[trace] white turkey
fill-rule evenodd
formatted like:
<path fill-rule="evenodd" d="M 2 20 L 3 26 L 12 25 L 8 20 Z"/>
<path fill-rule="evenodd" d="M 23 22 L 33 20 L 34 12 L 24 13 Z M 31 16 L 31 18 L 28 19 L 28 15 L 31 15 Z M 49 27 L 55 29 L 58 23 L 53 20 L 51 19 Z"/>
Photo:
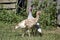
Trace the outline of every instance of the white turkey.
<path fill-rule="evenodd" d="M 39 15 L 41 12 L 42 11 L 37 11 L 36 16 L 36 18 L 26 19 L 22 21 L 15 26 L 15 29 L 20 28 L 18 27 L 28 29 L 29 35 L 30 37 L 30 31 L 29 31 L 35 24 L 36 26 L 36 24 L 39 19 Z"/>
<path fill-rule="evenodd" d="M 28 13 L 29 11 L 28 15 L 28 19 L 34 18 L 32 15 L 32 7 L 29 7 L 29 9 Z M 34 26 L 36 27 L 38 32 L 41 33 L 42 33 L 41 28 L 39 23 L 38 23 Z"/>

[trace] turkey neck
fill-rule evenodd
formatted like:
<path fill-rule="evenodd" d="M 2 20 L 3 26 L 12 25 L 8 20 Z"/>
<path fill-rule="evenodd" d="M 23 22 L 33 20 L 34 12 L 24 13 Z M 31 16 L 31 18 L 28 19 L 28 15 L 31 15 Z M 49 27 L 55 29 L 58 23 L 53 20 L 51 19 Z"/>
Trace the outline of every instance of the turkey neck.
<path fill-rule="evenodd" d="M 36 23 L 39 19 L 39 15 L 36 15 Z"/>

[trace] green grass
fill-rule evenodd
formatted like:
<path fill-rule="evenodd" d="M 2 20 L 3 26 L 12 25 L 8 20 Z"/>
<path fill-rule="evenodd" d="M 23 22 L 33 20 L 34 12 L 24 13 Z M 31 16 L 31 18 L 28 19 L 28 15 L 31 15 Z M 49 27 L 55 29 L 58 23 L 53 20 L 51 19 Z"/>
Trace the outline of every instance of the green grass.
<path fill-rule="evenodd" d="M 37 35 L 39 36 L 32 36 L 29 38 L 28 36 L 22 37 L 21 37 L 19 33 L 20 33 L 19 30 L 16 30 L 14 33 L 14 29 L 13 31 L 15 23 L 9 24 L 11 23 L 8 23 L 0 22 L 0 40 L 60 40 L 60 34 L 52 33 L 45 32 L 47 33 L 43 32 L 43 36 Z"/>

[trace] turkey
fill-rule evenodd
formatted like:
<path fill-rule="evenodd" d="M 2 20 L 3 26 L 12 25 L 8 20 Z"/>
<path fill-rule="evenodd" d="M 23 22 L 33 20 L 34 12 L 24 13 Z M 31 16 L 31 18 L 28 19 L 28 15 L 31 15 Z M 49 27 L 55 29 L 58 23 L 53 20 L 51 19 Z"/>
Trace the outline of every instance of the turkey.
<path fill-rule="evenodd" d="M 28 19 L 34 18 L 32 15 L 32 11 L 33 7 L 31 7 L 33 6 L 29 7 L 29 9 L 28 13 L 29 11 L 28 15 Z M 40 33 L 42 33 L 41 28 L 39 23 L 38 22 L 35 26 L 36 29 L 37 27 L 37 31 Z"/>
<path fill-rule="evenodd" d="M 37 11 L 36 16 L 36 18 L 26 19 L 22 21 L 15 26 L 15 29 L 20 28 L 18 27 L 22 28 L 29 29 L 27 30 L 29 34 L 28 34 L 30 37 L 30 29 L 36 24 L 39 19 L 39 14 L 40 16 L 41 11 Z"/>

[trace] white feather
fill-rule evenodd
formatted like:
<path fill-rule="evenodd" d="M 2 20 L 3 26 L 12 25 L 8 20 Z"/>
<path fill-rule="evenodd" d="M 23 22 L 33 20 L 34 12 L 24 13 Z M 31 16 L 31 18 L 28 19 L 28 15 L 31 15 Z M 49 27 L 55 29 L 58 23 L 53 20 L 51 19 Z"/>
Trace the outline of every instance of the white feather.
<path fill-rule="evenodd" d="M 26 27 L 25 24 L 25 20 L 23 21 L 22 22 L 18 24 L 20 28 L 25 28 Z"/>
<path fill-rule="evenodd" d="M 40 33 L 42 33 L 41 28 L 39 28 L 38 31 Z"/>
<path fill-rule="evenodd" d="M 15 30 L 16 29 L 20 27 L 21 28 L 25 28 L 26 27 L 25 22 L 25 20 L 21 21 L 23 22 L 17 23 L 19 24 L 15 26 Z"/>

